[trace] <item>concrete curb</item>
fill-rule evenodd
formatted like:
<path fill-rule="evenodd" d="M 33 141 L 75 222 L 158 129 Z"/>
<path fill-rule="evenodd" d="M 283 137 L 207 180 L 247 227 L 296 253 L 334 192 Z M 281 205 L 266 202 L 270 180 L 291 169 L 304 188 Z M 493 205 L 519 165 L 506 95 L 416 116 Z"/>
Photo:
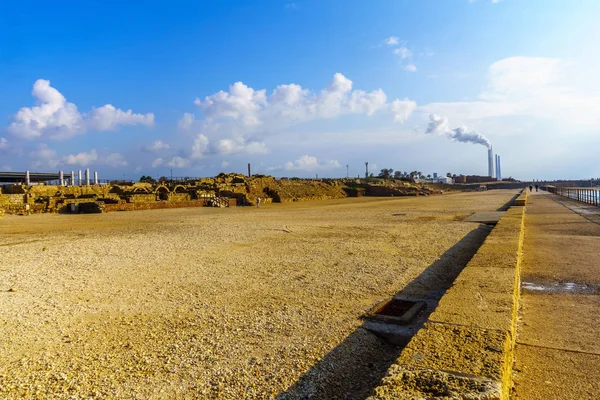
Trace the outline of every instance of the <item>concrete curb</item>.
<path fill-rule="evenodd" d="M 512 385 L 512 372 L 520 291 L 520 271 L 524 234 L 525 206 L 513 206 L 505 214 L 441 300 L 427 322 L 410 341 L 373 395 L 369 400 L 451 398 L 488 399 L 508 399 Z M 526 204 L 527 194 L 524 189 L 516 204 Z"/>
<path fill-rule="evenodd" d="M 528 195 L 528 192 L 526 187 L 517 198 L 515 201 L 515 206 L 525 206 Z"/>

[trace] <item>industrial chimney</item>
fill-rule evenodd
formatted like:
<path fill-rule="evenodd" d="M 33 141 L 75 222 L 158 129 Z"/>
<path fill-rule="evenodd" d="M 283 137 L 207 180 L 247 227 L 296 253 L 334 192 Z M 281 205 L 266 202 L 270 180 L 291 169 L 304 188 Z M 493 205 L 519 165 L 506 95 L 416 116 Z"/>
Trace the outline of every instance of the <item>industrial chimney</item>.
<path fill-rule="evenodd" d="M 494 176 L 494 156 L 492 147 L 490 146 L 488 150 L 488 176 L 491 178 L 495 177 Z"/>
<path fill-rule="evenodd" d="M 500 156 L 498 155 L 496 155 L 496 177 L 498 181 L 502 181 L 501 166 L 500 160 Z"/>
<path fill-rule="evenodd" d="M 368 162 L 365 162 L 365 168 L 366 166 L 365 174 L 365 178 L 368 178 L 369 177 Z"/>

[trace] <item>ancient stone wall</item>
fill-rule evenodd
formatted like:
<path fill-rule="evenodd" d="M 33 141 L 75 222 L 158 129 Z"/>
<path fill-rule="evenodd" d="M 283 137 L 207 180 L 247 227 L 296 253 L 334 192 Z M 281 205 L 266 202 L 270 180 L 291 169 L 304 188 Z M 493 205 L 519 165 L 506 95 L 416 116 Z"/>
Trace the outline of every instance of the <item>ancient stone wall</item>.
<path fill-rule="evenodd" d="M 173 202 L 188 202 L 192 199 L 191 198 L 190 194 L 186 193 L 170 193 L 168 196 L 168 201 Z"/>
<path fill-rule="evenodd" d="M 125 197 L 128 203 L 138 203 L 155 202 L 157 197 L 154 193 L 150 194 L 138 194 L 136 193 Z"/>
<path fill-rule="evenodd" d="M 2 206 L 10 204 L 24 204 L 25 202 L 25 198 L 24 194 L 0 194 L 0 206 Z"/>
<path fill-rule="evenodd" d="M 159 201 L 143 203 L 131 203 L 121 202 L 117 204 L 104 204 L 104 211 L 108 212 L 117 211 L 133 211 L 138 210 L 161 209 L 173 208 L 192 207 L 202 207 L 207 205 L 204 199 L 198 200 L 174 202 Z"/>
<path fill-rule="evenodd" d="M 158 204 L 179 204 L 178 206 L 195 206 L 199 204 L 216 206 L 242 204 L 255 206 L 259 197 L 264 205 L 273 202 L 291 202 L 313 200 L 322 200 L 364 195 L 376 196 L 427 195 L 441 192 L 406 182 L 391 180 L 373 179 L 366 182 L 362 180 L 340 180 L 332 179 L 322 180 L 275 178 L 271 176 L 257 175 L 249 177 L 239 174 L 221 174 L 213 178 L 205 178 L 193 181 L 150 183 L 140 183 L 120 185 L 61 186 L 41 185 L 6 185 L 1 188 L 0 201 L 0 208 L 7 213 L 21 213 L 27 203 L 32 211 L 34 205 L 36 212 L 70 212 L 70 204 L 90 203 L 82 209 L 95 210 L 99 208 L 91 203 L 102 202 L 107 210 L 128 209 L 167 208 L 171 206 Z"/>

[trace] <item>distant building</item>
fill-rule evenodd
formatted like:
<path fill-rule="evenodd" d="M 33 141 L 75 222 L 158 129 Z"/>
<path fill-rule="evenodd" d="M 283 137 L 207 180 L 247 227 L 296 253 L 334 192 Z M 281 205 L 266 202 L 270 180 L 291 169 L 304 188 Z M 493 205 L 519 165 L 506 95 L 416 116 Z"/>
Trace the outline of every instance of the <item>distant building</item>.
<path fill-rule="evenodd" d="M 434 178 L 433 181 L 437 183 L 450 184 L 454 184 L 455 182 L 453 178 L 445 176 L 441 176 L 437 177 L 434 174 Z"/>
<path fill-rule="evenodd" d="M 492 179 L 488 176 L 468 175 L 469 176 L 459 175 L 454 178 L 454 182 L 458 184 L 463 183 L 461 184 L 468 183 L 481 183 L 490 182 L 494 179 Z"/>
<path fill-rule="evenodd" d="M 415 182 L 418 183 L 433 183 L 450 184 L 454 184 L 454 180 L 450 177 L 446 177 L 438 176 L 439 177 L 435 177 L 432 179 L 423 179 L 415 178 Z"/>

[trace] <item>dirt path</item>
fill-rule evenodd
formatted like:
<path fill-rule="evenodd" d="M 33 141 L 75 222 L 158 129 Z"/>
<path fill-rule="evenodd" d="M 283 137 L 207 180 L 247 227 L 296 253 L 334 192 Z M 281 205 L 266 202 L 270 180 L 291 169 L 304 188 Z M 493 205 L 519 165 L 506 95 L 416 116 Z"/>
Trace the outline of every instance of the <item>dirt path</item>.
<path fill-rule="evenodd" d="M 64 215 L 8 216 L 0 220 L 0 398 L 257 398 L 273 398 L 295 384 L 301 376 L 341 343 L 362 323 L 357 317 L 380 299 L 398 292 L 478 225 L 461 221 L 472 212 L 498 209 L 515 191 L 492 191 L 422 198 L 362 198 L 232 209 L 175 209 L 74 216 Z M 372 334 L 355 338 L 371 354 L 389 355 L 389 347 Z M 351 376 L 359 388 L 364 377 Z M 356 398 L 354 393 L 339 394 L 340 398 Z M 375 362 L 370 368 L 384 368 Z"/>

